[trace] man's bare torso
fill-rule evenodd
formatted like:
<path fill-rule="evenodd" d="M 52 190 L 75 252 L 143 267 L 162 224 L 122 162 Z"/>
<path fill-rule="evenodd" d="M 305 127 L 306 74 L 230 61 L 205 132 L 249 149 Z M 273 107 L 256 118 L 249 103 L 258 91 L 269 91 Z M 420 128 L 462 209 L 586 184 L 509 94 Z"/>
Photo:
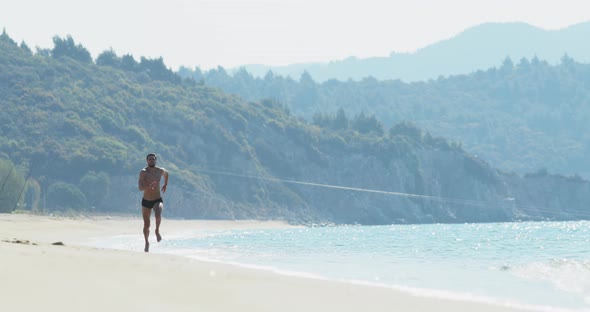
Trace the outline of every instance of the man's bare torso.
<path fill-rule="evenodd" d="M 144 185 L 148 186 L 144 191 L 143 198 L 147 200 L 153 200 L 161 198 L 160 189 L 160 182 L 165 170 L 164 168 L 156 167 L 152 168 L 146 167 L 140 173 L 140 178 L 144 180 Z M 154 181 L 156 182 L 154 187 L 149 187 Z"/>

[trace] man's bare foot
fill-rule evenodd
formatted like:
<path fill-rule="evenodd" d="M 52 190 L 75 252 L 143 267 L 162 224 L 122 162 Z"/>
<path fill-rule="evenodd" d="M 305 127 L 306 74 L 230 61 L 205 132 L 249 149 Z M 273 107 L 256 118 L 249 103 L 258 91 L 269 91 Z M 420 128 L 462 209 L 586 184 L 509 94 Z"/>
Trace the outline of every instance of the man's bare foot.
<path fill-rule="evenodd" d="M 149 252 L 149 243 L 147 242 L 146 241 L 144 251 L 147 252 Z"/>
<path fill-rule="evenodd" d="M 156 231 L 155 233 L 157 238 L 157 242 L 160 242 L 162 238 L 159 232 L 160 231 Z"/>

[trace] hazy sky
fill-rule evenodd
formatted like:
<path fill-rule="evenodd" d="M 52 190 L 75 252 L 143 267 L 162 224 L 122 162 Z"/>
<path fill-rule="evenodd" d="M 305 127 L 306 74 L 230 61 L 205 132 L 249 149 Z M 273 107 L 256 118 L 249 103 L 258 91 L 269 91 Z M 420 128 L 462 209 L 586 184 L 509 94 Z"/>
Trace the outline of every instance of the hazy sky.
<path fill-rule="evenodd" d="M 206 69 L 220 65 L 227 68 L 247 64 L 281 65 L 304 62 L 322 62 L 354 56 L 361 58 L 388 55 L 392 52 L 410 52 L 440 40 L 449 38 L 472 26 L 487 22 L 524 22 L 546 29 L 557 29 L 590 20 L 589 0 L 384 0 L 181 0 L 103 0 L 99 1 L 73 0 L 0 0 L 0 27 L 4 27 L 8 35 L 18 42 L 25 41 L 30 47 L 53 48 L 52 37 L 70 35 L 89 50 L 94 58 L 101 52 L 112 48 L 118 55 L 131 54 L 138 60 L 142 56 L 150 58 L 163 57 L 167 66 L 175 70 L 181 65 Z"/>

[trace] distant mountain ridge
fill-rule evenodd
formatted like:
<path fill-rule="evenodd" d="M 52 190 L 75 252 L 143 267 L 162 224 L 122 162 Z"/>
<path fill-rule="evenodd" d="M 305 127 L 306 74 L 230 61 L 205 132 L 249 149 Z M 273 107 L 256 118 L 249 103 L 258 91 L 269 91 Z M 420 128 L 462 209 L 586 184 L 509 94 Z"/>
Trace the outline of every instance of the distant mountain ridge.
<path fill-rule="evenodd" d="M 546 30 L 524 23 L 486 23 L 468 29 L 449 39 L 440 41 L 420 49 L 413 53 L 393 53 L 388 57 L 375 57 L 363 59 L 352 57 L 342 60 L 325 63 L 303 63 L 277 67 L 262 65 L 246 65 L 242 67 L 257 77 L 263 77 L 270 69 L 275 75 L 289 76 L 297 80 L 305 70 L 316 81 L 321 82 L 332 79 L 345 80 L 351 79 L 358 80 L 371 76 L 377 79 L 399 79 L 407 82 L 433 79 L 442 76 L 465 74 L 495 66 L 508 56 L 515 62 L 523 58 L 530 59 L 536 57 L 552 64 L 557 64 L 562 56 L 567 55 L 583 63 L 590 62 L 590 43 L 587 39 L 590 35 L 590 21 L 557 30 Z"/>

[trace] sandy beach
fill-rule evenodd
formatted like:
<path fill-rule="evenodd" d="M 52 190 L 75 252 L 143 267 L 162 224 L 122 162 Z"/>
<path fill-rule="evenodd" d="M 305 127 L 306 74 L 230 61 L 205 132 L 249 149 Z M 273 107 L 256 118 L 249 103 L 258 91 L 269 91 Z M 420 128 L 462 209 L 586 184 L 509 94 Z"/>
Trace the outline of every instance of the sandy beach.
<path fill-rule="evenodd" d="M 419 297 L 393 289 L 281 275 L 270 272 L 217 263 L 204 262 L 173 255 L 95 248 L 87 244 L 90 240 L 108 236 L 141 234 L 141 219 L 116 217 L 62 218 L 17 214 L 0 214 L 0 304 L 3 311 L 242 311 L 484 311 L 518 311 L 514 308 L 475 302 Z M 239 221 L 171 220 L 163 219 L 161 235 L 189 230 L 286 227 L 290 225 L 279 222 Z"/>

